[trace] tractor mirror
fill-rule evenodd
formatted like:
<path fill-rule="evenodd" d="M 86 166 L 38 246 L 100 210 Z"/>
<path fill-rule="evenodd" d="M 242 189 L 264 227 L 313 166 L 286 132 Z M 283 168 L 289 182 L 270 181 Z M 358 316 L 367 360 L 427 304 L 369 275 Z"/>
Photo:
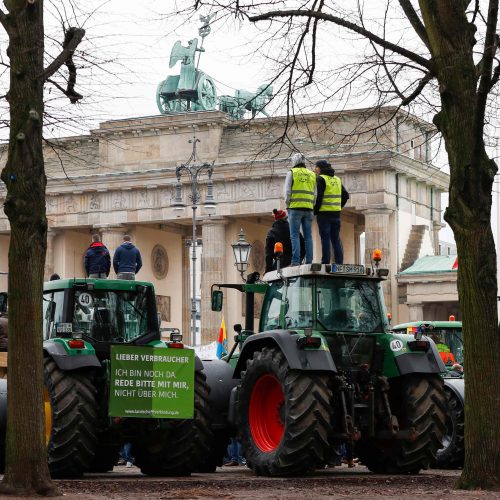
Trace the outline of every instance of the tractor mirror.
<path fill-rule="evenodd" d="M 212 291 L 211 302 L 211 307 L 212 311 L 214 311 L 218 312 L 222 311 L 223 299 L 223 292 L 220 290 L 214 290 Z"/>
<path fill-rule="evenodd" d="M 7 298 L 8 296 L 6 292 L 2 292 L 1 294 L 0 292 L 0 314 L 2 314 L 6 312 L 7 310 Z"/>

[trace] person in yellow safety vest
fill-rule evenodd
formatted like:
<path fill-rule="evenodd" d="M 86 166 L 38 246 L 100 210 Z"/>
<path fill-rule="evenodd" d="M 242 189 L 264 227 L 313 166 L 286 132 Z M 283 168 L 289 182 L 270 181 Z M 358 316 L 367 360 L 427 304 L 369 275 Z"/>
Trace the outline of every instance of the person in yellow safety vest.
<path fill-rule="evenodd" d="M 340 237 L 340 231 L 341 223 L 340 216 L 341 210 L 347 202 L 349 198 L 349 194 L 343 185 L 339 177 L 335 175 L 335 172 L 330 163 L 325 160 L 321 160 L 316 163 L 315 171 L 317 175 L 317 197 L 314 212 L 317 217 L 317 221 L 322 247 L 322 264 L 327 264 L 331 263 L 331 251 L 332 245 L 334 252 L 334 262 L 338 264 L 343 264 L 343 249 Z"/>
<path fill-rule="evenodd" d="M 313 253 L 312 228 L 313 210 L 316 200 L 316 177 L 314 173 L 306 168 L 304 155 L 300 153 L 294 153 L 291 158 L 291 169 L 287 174 L 285 179 L 284 192 L 285 201 L 288 211 L 288 215 L 292 248 L 292 255 L 291 266 L 300 265 L 300 240 L 299 236 L 301 227 L 305 243 L 305 264 L 312 263 Z"/>

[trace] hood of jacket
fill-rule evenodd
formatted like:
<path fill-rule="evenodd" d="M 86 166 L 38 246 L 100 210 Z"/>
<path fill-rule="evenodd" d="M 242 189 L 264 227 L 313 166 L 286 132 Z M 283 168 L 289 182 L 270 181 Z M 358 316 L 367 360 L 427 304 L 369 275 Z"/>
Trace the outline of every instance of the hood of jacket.
<path fill-rule="evenodd" d="M 328 167 L 320 172 L 320 175 L 335 176 L 335 171 L 332 167 Z"/>
<path fill-rule="evenodd" d="M 125 248 L 126 249 L 130 250 L 131 249 L 136 247 L 130 242 L 125 242 L 120 245 L 120 246 Z"/>

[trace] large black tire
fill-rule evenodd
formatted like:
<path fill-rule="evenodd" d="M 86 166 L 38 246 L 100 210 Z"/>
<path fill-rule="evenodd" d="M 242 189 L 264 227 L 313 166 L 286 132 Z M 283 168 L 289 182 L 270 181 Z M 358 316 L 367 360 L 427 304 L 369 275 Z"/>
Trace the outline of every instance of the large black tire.
<path fill-rule="evenodd" d="M 144 437 L 143 441 L 134 443 L 132 452 L 135 457 L 135 463 L 144 474 L 155 476 L 185 476 L 196 470 L 200 469 L 205 458 L 209 453 L 213 435 L 210 425 L 208 397 L 209 391 L 205 375 L 201 372 L 195 372 L 194 418 L 186 420 L 171 420 L 166 425 Z"/>
<path fill-rule="evenodd" d="M 441 446 L 441 441 L 445 431 L 446 407 L 446 397 L 444 391 L 442 379 L 437 375 L 417 375 L 411 374 L 391 381 L 390 399 L 392 411 L 398 418 L 400 429 L 406 429 L 415 428 L 417 434 L 415 440 L 379 440 L 362 438 L 356 445 L 356 452 L 361 462 L 370 470 L 377 473 L 404 474 L 416 474 L 422 469 L 427 469 L 435 459 L 437 451 Z"/>
<path fill-rule="evenodd" d="M 96 390 L 90 379 L 82 373 L 61 371 L 50 357 L 44 359 L 44 380 L 47 391 L 51 417 L 50 434 L 48 445 L 48 462 L 51 475 L 55 478 L 77 478 L 90 469 L 94 460 L 97 444 L 97 415 Z"/>
<path fill-rule="evenodd" d="M 452 390 L 446 390 L 447 400 L 447 408 L 446 431 L 442 441 L 442 447 L 438 449 L 436 461 L 433 465 L 435 468 L 450 469 L 462 468 L 464 464 L 465 451 L 464 432 L 464 410 L 462 402 L 458 398 Z"/>
<path fill-rule="evenodd" d="M 324 466 L 329 456 L 329 441 L 332 431 L 330 406 L 332 398 L 327 375 L 318 372 L 291 370 L 281 350 L 267 347 L 254 353 L 253 358 L 247 361 L 246 371 L 242 373 L 242 378 L 237 394 L 238 427 L 242 448 L 242 453 L 251 469 L 259 475 L 280 476 L 303 474 Z"/>

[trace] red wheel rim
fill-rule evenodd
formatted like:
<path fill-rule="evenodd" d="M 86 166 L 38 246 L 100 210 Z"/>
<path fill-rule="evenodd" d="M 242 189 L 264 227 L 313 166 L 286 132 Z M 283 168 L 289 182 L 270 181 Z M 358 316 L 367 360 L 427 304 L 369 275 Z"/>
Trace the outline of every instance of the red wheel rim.
<path fill-rule="evenodd" d="M 274 375 L 266 374 L 258 379 L 254 386 L 250 399 L 249 414 L 249 425 L 252 438 L 259 449 L 265 452 L 273 452 L 278 446 L 284 433 L 284 426 L 282 418 L 280 414 L 283 408 L 284 402 L 284 394 L 280 382 Z"/>

